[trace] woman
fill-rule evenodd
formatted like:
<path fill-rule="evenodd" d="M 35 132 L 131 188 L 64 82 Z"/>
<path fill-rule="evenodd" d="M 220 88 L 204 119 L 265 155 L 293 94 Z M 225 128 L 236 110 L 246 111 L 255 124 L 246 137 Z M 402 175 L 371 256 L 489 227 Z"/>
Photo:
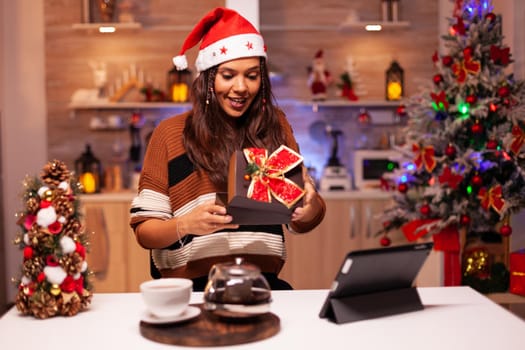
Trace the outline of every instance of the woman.
<path fill-rule="evenodd" d="M 215 203 L 217 193 L 227 191 L 229 157 L 236 151 L 248 147 L 266 148 L 270 152 L 284 144 L 298 152 L 298 146 L 284 114 L 274 106 L 266 62 L 266 51 L 262 37 L 250 23 L 234 11 L 219 7 L 206 15 L 197 25 L 185 41 L 180 55 L 173 59 L 178 69 L 187 68 L 184 52 L 202 41 L 196 63 L 199 75 L 193 83 L 191 92 L 193 107 L 191 111 L 162 121 L 155 129 L 149 142 L 139 185 L 139 193 L 132 203 L 131 222 L 139 244 L 152 251 L 153 262 L 163 277 L 182 277 L 194 279 L 194 290 L 203 290 L 207 281 L 207 274 L 213 264 L 232 260 L 239 256 L 259 267 L 267 279 L 272 289 L 291 289 L 290 285 L 277 277 L 285 258 L 283 225 L 239 226 L 231 223 L 232 219 L 224 207 Z M 319 224 L 324 217 L 325 205 L 303 169 L 306 192 L 302 207 L 295 208 L 288 227 L 291 232 L 301 233 L 309 231 Z"/>

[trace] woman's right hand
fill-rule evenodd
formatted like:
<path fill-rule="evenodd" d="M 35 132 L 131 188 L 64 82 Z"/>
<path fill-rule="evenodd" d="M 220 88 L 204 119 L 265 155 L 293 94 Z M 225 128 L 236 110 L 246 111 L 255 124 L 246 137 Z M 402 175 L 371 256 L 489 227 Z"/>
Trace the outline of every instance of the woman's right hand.
<path fill-rule="evenodd" d="M 209 201 L 198 206 L 188 213 L 176 218 L 177 222 L 178 233 L 182 236 L 189 233 L 200 235 L 204 235 L 226 229 L 235 229 L 240 226 L 237 224 L 230 224 L 233 219 L 231 215 L 228 215 L 225 207 L 217 204 L 213 201 Z"/>

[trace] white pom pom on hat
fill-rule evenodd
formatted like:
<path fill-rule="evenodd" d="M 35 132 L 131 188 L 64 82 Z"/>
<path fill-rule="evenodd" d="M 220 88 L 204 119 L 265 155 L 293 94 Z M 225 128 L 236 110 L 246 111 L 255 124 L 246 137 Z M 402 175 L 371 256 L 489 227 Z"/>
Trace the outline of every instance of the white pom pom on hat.
<path fill-rule="evenodd" d="M 224 62 L 239 58 L 248 57 L 266 57 L 266 49 L 262 36 L 251 23 L 235 11 L 227 8 L 219 7 L 211 11 L 203 17 L 190 33 L 184 42 L 179 54 L 173 58 L 173 63 L 178 70 L 182 70 L 188 68 L 188 63 L 185 55 L 186 51 L 195 46 L 201 42 L 196 62 L 197 71 L 201 72 L 212 67 Z"/>

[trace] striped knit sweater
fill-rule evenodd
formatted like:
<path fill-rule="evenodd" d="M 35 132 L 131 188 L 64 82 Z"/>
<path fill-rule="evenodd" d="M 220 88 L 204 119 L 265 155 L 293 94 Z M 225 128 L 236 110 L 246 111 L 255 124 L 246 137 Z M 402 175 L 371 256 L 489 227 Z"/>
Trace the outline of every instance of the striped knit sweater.
<path fill-rule="evenodd" d="M 182 139 L 183 129 L 189 112 L 162 121 L 155 129 L 148 145 L 139 184 L 139 192 L 132 202 L 130 224 L 134 229 L 142 222 L 151 218 L 166 220 L 183 215 L 202 203 L 214 199 L 220 190 L 212 183 L 206 173 L 196 170 L 186 154 Z M 279 273 L 286 258 L 283 229 L 282 225 L 250 226 L 244 225 L 235 230 L 220 231 L 209 235 L 198 235 L 188 234 L 164 249 L 152 249 L 152 256 L 154 264 L 164 277 L 180 277 L 193 278 L 206 276 L 213 264 L 228 261 L 240 256 L 260 267 L 263 272 Z M 288 146 L 298 151 L 292 130 L 284 115 L 281 115 L 281 123 L 286 135 Z M 323 208 L 322 213 L 313 221 L 294 228 L 297 232 L 306 232 L 318 225 L 324 216 L 324 201 L 318 196 Z"/>

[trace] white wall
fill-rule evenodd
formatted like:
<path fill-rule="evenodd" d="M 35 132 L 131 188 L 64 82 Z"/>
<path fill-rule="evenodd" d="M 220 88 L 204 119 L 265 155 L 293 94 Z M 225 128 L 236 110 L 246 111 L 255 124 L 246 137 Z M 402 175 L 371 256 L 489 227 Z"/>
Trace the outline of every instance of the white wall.
<path fill-rule="evenodd" d="M 8 301 L 13 301 L 16 290 L 10 281 L 12 277 L 18 276 L 22 256 L 20 251 L 12 243 L 13 239 L 18 231 L 15 214 L 22 209 L 22 182 L 26 175 L 38 175 L 47 160 L 45 77 L 44 35 L 43 0 L 19 0 L 15 1 L 2 1 L 2 10 L 0 19 L 1 49 L 3 57 L 1 61 L 0 108 L 2 114 L 0 130 L 2 171 L 1 178 L 4 225 L 1 229 L 0 236 L 4 243 L 5 252 L 0 263 L 5 263 L 7 275 L 3 277 L 6 283 Z"/>

